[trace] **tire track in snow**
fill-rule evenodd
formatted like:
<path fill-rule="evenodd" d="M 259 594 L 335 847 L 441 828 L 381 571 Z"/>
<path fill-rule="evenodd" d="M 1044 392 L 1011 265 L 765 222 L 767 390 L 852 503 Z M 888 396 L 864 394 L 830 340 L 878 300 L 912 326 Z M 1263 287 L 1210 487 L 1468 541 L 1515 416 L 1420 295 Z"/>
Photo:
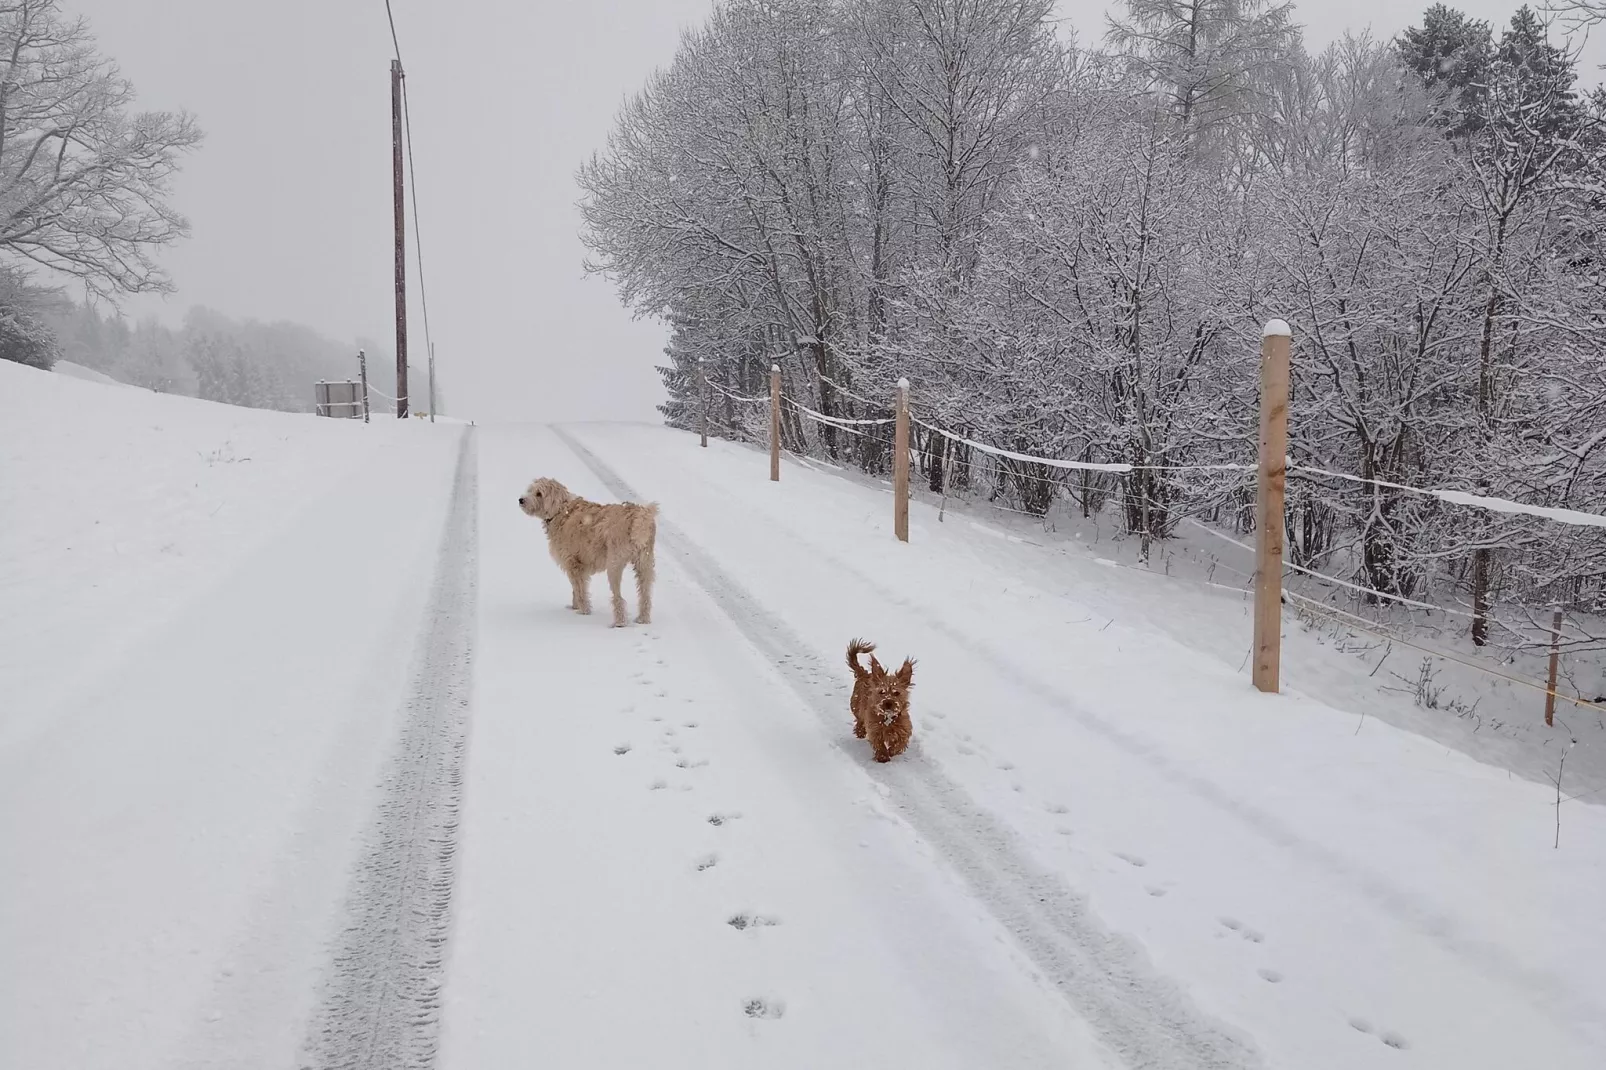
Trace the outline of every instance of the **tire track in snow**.
<path fill-rule="evenodd" d="M 462 436 L 449 510 L 423 631 L 420 635 L 395 752 L 388 765 L 347 898 L 346 915 L 298 1063 L 307 1070 L 403 1070 L 433 1066 L 438 1043 L 440 1006 L 455 868 L 456 839 L 468 726 L 477 583 L 477 456 L 473 429 Z"/>
<path fill-rule="evenodd" d="M 782 533 L 891 605 L 898 605 L 920 616 L 926 626 L 963 647 L 979 661 L 991 664 L 1000 679 L 1046 706 L 1058 710 L 1090 732 L 1151 767 L 1170 784 L 1186 790 L 1276 849 L 1321 871 L 1324 880 L 1352 889 L 1391 917 L 1450 954 L 1475 964 L 1487 979 L 1536 996 L 1533 1004 L 1563 1029 L 1586 1042 L 1595 1039 L 1578 1024 L 1602 1018 L 1600 1010 L 1554 973 L 1530 968 L 1496 942 L 1482 939 L 1419 893 L 1399 884 L 1383 871 L 1348 858 L 1324 844 L 1304 836 L 1276 814 L 1242 799 L 1108 718 L 1072 700 L 1008 654 L 943 619 L 932 606 L 886 586 L 852 561 L 782 529 Z"/>
<path fill-rule="evenodd" d="M 1102 926 L 1086 902 L 1055 875 L 1037 866 L 1017 845 L 1015 837 L 938 767 L 919 755 L 909 754 L 904 761 L 866 768 L 866 773 L 891 789 L 886 799 L 909 825 L 941 854 L 972 894 L 1008 932 L 1100 1038 L 1131 1067 L 1159 1070 L 1260 1067 L 1263 1061 L 1251 1045 L 1196 1010 L 1176 984 L 1155 973 L 1139 946 Z M 770 612 L 668 519 L 659 517 L 660 538 L 688 574 L 766 657 L 802 701 L 836 732 L 843 721 L 841 696 L 820 683 L 833 675 L 781 618 Z M 625 500 L 640 500 L 635 490 L 563 428 L 553 430 L 612 493 Z"/>

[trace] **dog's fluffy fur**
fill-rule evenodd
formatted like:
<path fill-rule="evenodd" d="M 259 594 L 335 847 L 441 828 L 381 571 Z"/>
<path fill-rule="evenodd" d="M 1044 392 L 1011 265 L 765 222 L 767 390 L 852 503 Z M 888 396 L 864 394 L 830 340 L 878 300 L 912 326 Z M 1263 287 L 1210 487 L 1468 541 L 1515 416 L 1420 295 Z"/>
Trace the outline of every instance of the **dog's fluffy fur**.
<path fill-rule="evenodd" d="M 654 575 L 657 504 L 597 504 L 575 495 L 555 479 L 541 478 L 533 481 L 518 502 L 525 514 L 542 519 L 552 557 L 569 578 L 572 589 L 570 608 L 582 614 L 591 613 L 590 577 L 606 570 L 611 590 L 614 628 L 627 625 L 627 607 L 621 592 L 621 580 L 626 564 L 634 568 L 638 598 L 637 624 L 650 624 Z"/>
<path fill-rule="evenodd" d="M 855 677 L 851 705 L 855 720 L 855 737 L 868 739 L 873 749 L 874 760 L 883 763 L 904 752 L 912 736 L 912 723 L 909 712 L 909 692 L 912 687 L 913 659 L 906 658 L 896 672 L 888 673 L 874 656 L 875 644 L 854 638 L 848 646 L 847 661 Z M 866 670 L 859 661 L 860 654 L 870 654 L 870 668 Z"/>

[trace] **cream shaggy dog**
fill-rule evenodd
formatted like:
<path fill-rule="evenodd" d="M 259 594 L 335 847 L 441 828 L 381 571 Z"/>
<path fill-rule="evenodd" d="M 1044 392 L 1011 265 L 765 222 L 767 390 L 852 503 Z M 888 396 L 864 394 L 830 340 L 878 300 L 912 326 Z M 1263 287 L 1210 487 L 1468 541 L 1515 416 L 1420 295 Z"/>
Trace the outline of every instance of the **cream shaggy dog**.
<path fill-rule="evenodd" d="M 542 478 L 533 481 L 518 502 L 526 515 L 542 519 L 552 557 L 570 579 L 573 594 L 570 608 L 582 614 L 591 614 L 590 577 L 606 570 L 611 590 L 614 628 L 627 625 L 626 603 L 621 593 L 621 578 L 626 564 L 634 568 L 638 598 L 637 624 L 650 624 L 658 504 L 598 504 L 579 497 L 554 479 Z"/>

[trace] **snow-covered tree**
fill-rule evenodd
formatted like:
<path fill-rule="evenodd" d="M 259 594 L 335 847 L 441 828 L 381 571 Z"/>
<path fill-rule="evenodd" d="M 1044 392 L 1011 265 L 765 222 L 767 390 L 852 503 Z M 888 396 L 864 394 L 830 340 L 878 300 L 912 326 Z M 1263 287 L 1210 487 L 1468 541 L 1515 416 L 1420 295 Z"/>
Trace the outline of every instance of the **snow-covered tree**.
<path fill-rule="evenodd" d="M 1394 42 L 1351 36 L 1314 55 L 1299 42 L 1293 6 L 1258 0 L 1132 0 L 1111 24 L 1106 51 L 1078 47 L 1039 0 L 729 0 L 684 41 L 675 61 L 623 108 L 608 146 L 580 170 L 590 267 L 614 277 L 629 308 L 674 326 L 663 367 L 668 421 L 740 438 L 763 433 L 765 410 L 730 398 L 766 394 L 770 364 L 780 364 L 786 397 L 836 416 L 885 415 L 893 382 L 908 375 L 922 420 L 1029 455 L 1133 464 L 1132 472 L 1077 472 L 986 455 L 917 425 L 914 459 L 929 488 L 983 494 L 1040 515 L 1065 498 L 1088 513 L 1109 507 L 1145 550 L 1190 516 L 1249 530 L 1252 480 L 1228 467 L 1255 456 L 1258 325 L 1278 315 L 1296 332 L 1290 452 L 1300 463 L 1364 479 L 1474 490 L 1535 502 L 1606 511 L 1606 405 L 1600 405 L 1606 314 L 1598 240 L 1606 207 L 1606 94 L 1579 94 L 1569 54 L 1526 9 L 1499 33 L 1441 4 Z M 1480 641 L 1551 603 L 1606 608 L 1606 545 L 1526 518 L 1489 516 L 1373 483 L 1302 477 L 1290 482 L 1288 539 L 1295 561 L 1352 579 L 1377 595 L 1470 601 Z M 782 440 L 882 471 L 890 448 L 884 427 L 847 438 L 786 408 Z"/>
<path fill-rule="evenodd" d="M 1439 3 L 1427 8 L 1420 26 L 1409 27 L 1394 42 L 1400 60 L 1421 82 L 1435 101 L 1437 118 L 1453 135 L 1464 136 L 1476 130 L 1480 121 L 1493 49 L 1492 34 L 1489 22 L 1470 18 L 1455 8 Z"/>
<path fill-rule="evenodd" d="M 1263 85 L 1267 78 L 1290 61 L 1297 41 L 1297 31 L 1291 20 L 1293 3 L 1256 0 L 1126 0 L 1125 16 L 1109 15 L 1107 38 L 1114 49 L 1153 87 L 1190 138 L 1209 133 L 1224 124 L 1242 119 L 1263 106 Z"/>
<path fill-rule="evenodd" d="M 78 279 L 101 293 L 163 291 L 171 288 L 152 253 L 186 234 L 187 223 L 168 203 L 169 184 L 182 156 L 198 144 L 201 134 L 189 115 L 133 111 L 134 89 L 111 61 L 98 52 L 85 21 L 65 15 L 58 0 L 9 0 L 0 6 L 0 250 Z"/>
<path fill-rule="evenodd" d="M 59 357 L 59 345 L 45 318 L 45 311 L 60 299 L 56 292 L 32 285 L 27 273 L 14 266 L 0 263 L 0 359 L 48 370 Z"/>

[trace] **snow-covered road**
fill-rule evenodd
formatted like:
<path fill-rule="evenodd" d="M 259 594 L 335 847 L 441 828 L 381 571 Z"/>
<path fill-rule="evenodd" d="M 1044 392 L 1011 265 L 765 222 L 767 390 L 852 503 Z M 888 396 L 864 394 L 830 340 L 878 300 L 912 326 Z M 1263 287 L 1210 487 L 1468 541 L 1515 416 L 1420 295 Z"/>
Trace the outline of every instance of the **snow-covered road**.
<path fill-rule="evenodd" d="M 613 632 L 604 613 L 581 619 L 564 609 L 568 586 L 546 555 L 541 529 L 514 502 L 529 477 L 550 473 L 588 497 L 613 498 L 607 485 L 551 430 L 488 430 L 482 434 L 482 611 L 468 799 L 444 1046 L 445 1067 L 484 1067 L 526 1056 L 545 1066 L 1103 1066 L 1098 1042 L 994 917 L 978 906 L 935 848 L 920 844 L 896 817 L 890 780 L 866 776 L 867 750 L 831 745 L 849 723 L 840 657 L 820 666 L 768 618 L 741 613 L 739 590 L 713 572 L 670 524 L 661 529 L 659 623 Z M 1204 1051 L 1232 1047 L 1191 1022 L 1183 1030 Z M 830 728 L 816 715 L 815 698 L 831 702 Z M 1171 1059 L 1150 1065 L 1238 1065 Z"/>
<path fill-rule="evenodd" d="M 1591 1067 L 1605 1042 L 1606 994 L 1592 965 L 1606 951 L 1606 930 L 1590 907 L 1606 859 L 1606 823 L 1596 808 L 1570 810 L 1567 851 L 1550 847 L 1553 813 L 1544 790 L 1383 724 L 1356 733 L 1356 717 L 1301 697 L 1251 692 L 1234 667 L 1200 655 L 1140 623 L 1166 585 L 1122 584 L 1092 555 L 1066 557 L 916 506 L 912 546 L 898 546 L 883 491 L 789 462 L 782 484 L 762 477 L 763 457 L 736 446 L 621 425 L 487 436 L 486 571 L 515 586 L 492 595 L 521 623 L 514 683 L 494 658 L 508 620 L 484 619 L 478 733 L 498 730 L 503 704 L 520 707 L 527 739 L 475 748 L 478 761 L 506 763 L 502 779 L 517 785 L 524 761 L 552 762 L 490 808 L 508 826 L 494 848 L 478 846 L 472 791 L 462 915 L 446 1053 L 520 1050 L 495 1024 L 595 1051 L 619 1009 L 597 926 L 559 924 L 564 901 L 520 900 L 489 924 L 475 921 L 480 888 L 520 897 L 536 871 L 561 859 L 565 874 L 619 865 L 623 900 L 566 880 L 558 894 L 634 919 L 649 888 L 654 920 L 619 943 L 648 989 L 683 975 L 701 937 L 691 915 L 774 910 L 786 924 L 758 933 L 749 974 L 722 964 L 747 944 L 710 942 L 703 951 L 747 984 L 712 979 L 683 986 L 697 1014 L 661 1008 L 696 1037 L 748 997 L 791 999 L 780 1023 L 735 1023 L 804 1066 L 820 1054 L 799 1046 L 849 1036 L 866 990 L 887 988 L 861 951 L 834 951 L 814 964 L 765 957 L 800 926 L 842 934 L 840 907 L 810 906 L 843 883 L 825 867 L 791 850 L 767 873 L 793 891 L 785 912 L 723 882 L 746 879 L 745 853 L 799 840 L 756 827 L 664 827 L 664 810 L 752 812 L 715 788 L 716 769 L 761 770 L 765 782 L 801 785 L 816 832 L 831 849 L 934 864 L 925 882 L 898 882 L 956 898 L 949 921 L 920 917 L 908 942 L 1005 948 L 1031 994 L 1008 997 L 1037 1027 L 989 1028 L 996 1017 L 955 1015 L 974 970 L 924 971 L 896 1017 L 964 1062 L 1007 1062 L 999 1037 L 1060 1036 L 1037 996 L 1052 992 L 1088 1038 L 1125 1066 L 1510 1066 L 1542 1056 L 1557 1065 Z M 563 584 L 512 502 L 523 478 L 550 469 L 587 494 L 660 500 L 666 565 L 657 623 L 621 636 L 562 613 Z M 906 761 L 875 769 L 852 739 L 840 648 L 855 633 L 921 658 L 916 690 L 917 743 Z M 756 679 L 760 699 L 737 692 L 738 725 L 762 751 L 714 737 L 715 713 L 731 702 L 708 692 Z M 562 810 L 561 844 L 520 849 L 521 805 L 532 821 Z M 498 997 L 522 1005 L 519 963 L 543 998 L 500 1014 L 489 1009 Z M 592 963 L 585 982 L 572 982 L 553 957 Z M 523 880 L 488 877 L 479 868 L 529 865 Z M 1098 1064 L 1081 1040 L 1060 1062 Z M 616 1042 L 642 1044 L 655 1030 L 628 1030 Z M 587 748 L 564 744 L 568 733 L 594 733 Z M 1201 627 L 1237 624 L 1237 606 Z M 652 816 L 614 817 L 621 802 Z"/>
<path fill-rule="evenodd" d="M 1036 545 L 997 526 L 916 504 L 908 546 L 891 539 L 886 488 L 791 459 L 776 485 L 755 451 L 647 426 L 477 429 L 355 425 L 237 410 L 0 367 L 0 381 L 36 402 L 93 414 L 92 435 L 41 416 L 0 429 L 5 694 L 0 716 L 0 854 L 13 862 L 0 886 L 0 1066 L 46 1070 L 178 1067 L 1002 1067 L 1595 1068 L 1606 1045 L 1605 807 L 1566 807 L 1558 851 L 1550 792 L 1417 736 L 1297 694 L 1262 696 L 1192 632 L 1248 629 L 1232 595 L 1167 600 L 1172 581 L 1116 568 L 1088 549 Z M 620 631 L 566 611 L 567 586 L 515 499 L 534 475 L 556 476 L 587 497 L 662 503 L 656 622 Z M 884 767 L 851 734 L 844 646 L 856 634 L 918 659 L 911 751 Z"/>
<path fill-rule="evenodd" d="M 912 546 L 890 540 L 885 492 L 789 461 L 782 484 L 766 481 L 759 454 L 654 428 L 603 425 L 483 435 L 485 596 L 460 908 L 443 1047 L 449 1066 L 480 1066 L 522 1051 L 546 1052 L 557 1065 L 632 1063 L 649 1052 L 669 1065 L 816 1065 L 833 1058 L 996 1065 L 1509 1067 L 1534 1057 L 1583 1070 L 1600 1050 L 1606 998 L 1592 965 L 1606 938 L 1590 904 L 1606 854 L 1601 810 L 1572 809 L 1568 851 L 1553 851 L 1544 790 L 1408 734 L 1302 698 L 1256 696 L 1237 672 L 1140 624 L 1166 595 L 1164 582 L 1119 584 L 1093 555 L 1068 558 L 917 505 Z M 662 580 L 655 625 L 621 634 L 564 612 L 565 586 L 514 498 L 534 474 L 554 474 L 590 497 L 661 501 Z M 876 768 L 850 732 L 841 648 L 856 633 L 917 656 L 916 743 L 906 760 Z M 784 1014 L 747 1019 L 750 999 Z"/>

